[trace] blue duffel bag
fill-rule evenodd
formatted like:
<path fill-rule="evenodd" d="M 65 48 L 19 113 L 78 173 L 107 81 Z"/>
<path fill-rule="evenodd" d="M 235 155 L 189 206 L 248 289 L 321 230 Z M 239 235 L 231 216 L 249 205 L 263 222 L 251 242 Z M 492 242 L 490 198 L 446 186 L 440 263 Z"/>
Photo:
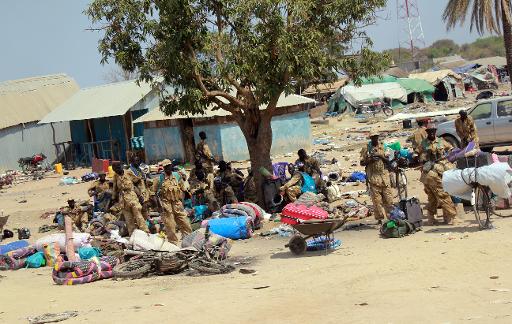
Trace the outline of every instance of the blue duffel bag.
<path fill-rule="evenodd" d="M 238 217 L 222 218 L 212 219 L 208 221 L 208 225 L 211 232 L 226 238 L 237 240 L 240 239 L 246 239 L 252 237 L 252 218 L 245 216 Z"/>

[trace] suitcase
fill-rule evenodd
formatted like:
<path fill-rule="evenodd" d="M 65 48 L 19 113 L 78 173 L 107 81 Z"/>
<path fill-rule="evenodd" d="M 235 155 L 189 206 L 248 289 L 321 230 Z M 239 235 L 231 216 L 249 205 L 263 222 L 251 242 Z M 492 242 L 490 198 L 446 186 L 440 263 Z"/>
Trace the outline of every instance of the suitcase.
<path fill-rule="evenodd" d="M 416 228 L 421 228 L 422 226 L 423 213 L 421 207 L 420 202 L 417 198 L 413 198 L 401 200 L 400 205 L 401 210 L 405 213 L 408 221 Z"/>
<path fill-rule="evenodd" d="M 456 160 L 456 163 L 457 169 L 476 168 L 489 165 L 493 163 L 492 159 L 491 154 L 484 152 L 480 152 L 477 156 L 469 157 L 461 157 Z"/>

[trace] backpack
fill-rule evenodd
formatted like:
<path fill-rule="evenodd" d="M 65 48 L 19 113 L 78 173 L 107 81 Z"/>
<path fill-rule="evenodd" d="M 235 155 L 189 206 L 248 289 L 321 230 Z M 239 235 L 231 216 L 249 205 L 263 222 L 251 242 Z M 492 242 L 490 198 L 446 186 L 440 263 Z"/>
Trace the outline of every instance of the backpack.
<path fill-rule="evenodd" d="M 407 235 L 414 233 L 414 226 L 406 220 L 391 220 L 383 222 L 383 223 L 380 229 L 380 233 L 382 237 L 387 238 L 400 238 Z"/>
<path fill-rule="evenodd" d="M 316 188 L 315 181 L 310 175 L 304 172 L 301 172 L 301 173 L 303 180 L 303 184 L 301 188 L 301 192 L 303 193 L 307 192 L 311 192 L 316 194 L 317 192 Z"/>

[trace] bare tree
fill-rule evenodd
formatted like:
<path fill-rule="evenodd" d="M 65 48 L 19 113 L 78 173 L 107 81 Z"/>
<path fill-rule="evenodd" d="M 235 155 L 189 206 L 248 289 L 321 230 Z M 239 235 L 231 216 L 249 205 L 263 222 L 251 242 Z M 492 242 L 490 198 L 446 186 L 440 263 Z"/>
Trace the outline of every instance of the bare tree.
<path fill-rule="evenodd" d="M 137 79 L 139 75 L 137 71 L 133 72 L 127 71 L 116 65 L 116 66 L 112 67 L 106 72 L 105 72 L 102 79 L 108 83 L 113 83 Z"/>

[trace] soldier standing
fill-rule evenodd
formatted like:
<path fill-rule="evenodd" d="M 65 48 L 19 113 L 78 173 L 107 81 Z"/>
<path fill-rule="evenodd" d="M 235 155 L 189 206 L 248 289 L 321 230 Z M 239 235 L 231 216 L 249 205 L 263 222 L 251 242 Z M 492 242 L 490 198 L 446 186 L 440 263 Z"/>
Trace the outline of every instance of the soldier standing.
<path fill-rule="evenodd" d="M 424 163 L 420 180 L 424 185 L 424 190 L 428 197 L 428 202 L 426 207 L 428 212 L 428 225 L 432 226 L 436 224 L 435 216 L 436 216 L 438 207 L 441 207 L 443 211 L 443 217 L 447 225 L 452 225 L 457 214 L 456 208 L 449 194 L 444 191 L 442 184 L 442 180 L 443 172 L 452 169 L 454 166 L 445 159 L 446 154 L 452 149 L 451 145 L 443 139 L 435 137 L 437 129 L 434 125 L 430 125 L 427 130 L 427 137 L 418 148 L 416 153 L 419 157 L 421 162 Z"/>
<path fill-rule="evenodd" d="M 365 167 L 366 174 L 370 189 L 370 194 L 374 208 L 375 219 L 381 223 L 391 211 L 393 202 L 393 195 L 391 189 L 390 176 L 385 164 L 386 160 L 383 144 L 379 142 L 379 132 L 370 132 L 370 142 L 361 150 L 360 157 L 360 164 Z"/>
<path fill-rule="evenodd" d="M 167 159 L 161 162 L 165 170 L 155 182 L 154 180 L 153 189 L 160 201 L 162 209 L 162 218 L 166 235 L 169 242 L 178 246 L 178 239 L 176 233 L 177 224 L 183 236 L 190 234 L 192 231 L 187 214 L 184 209 L 183 202 L 183 197 L 184 195 L 181 183 L 173 173 L 173 165 L 171 161 Z"/>
<path fill-rule="evenodd" d="M 132 234 L 133 230 L 138 229 L 148 233 L 150 233 L 145 220 L 142 214 L 142 207 L 141 202 L 144 199 L 136 193 L 136 189 L 133 183 L 132 178 L 122 167 L 122 166 L 118 161 L 112 164 L 112 168 L 115 173 L 113 180 L 113 198 L 118 199 L 123 209 L 122 213 L 124 217 L 129 234 L 130 235 Z"/>

